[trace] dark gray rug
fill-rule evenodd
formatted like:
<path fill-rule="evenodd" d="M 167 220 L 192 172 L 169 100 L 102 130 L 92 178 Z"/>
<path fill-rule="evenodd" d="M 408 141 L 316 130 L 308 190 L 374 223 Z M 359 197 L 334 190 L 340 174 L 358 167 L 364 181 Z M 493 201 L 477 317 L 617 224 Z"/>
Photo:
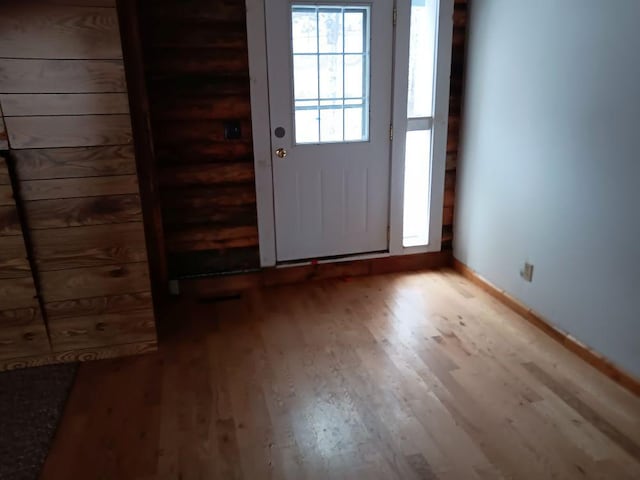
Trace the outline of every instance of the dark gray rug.
<path fill-rule="evenodd" d="M 46 458 L 76 374 L 77 364 L 62 364 L 10 371 L 0 373 L 0 480 L 33 480 L 37 479 Z"/>

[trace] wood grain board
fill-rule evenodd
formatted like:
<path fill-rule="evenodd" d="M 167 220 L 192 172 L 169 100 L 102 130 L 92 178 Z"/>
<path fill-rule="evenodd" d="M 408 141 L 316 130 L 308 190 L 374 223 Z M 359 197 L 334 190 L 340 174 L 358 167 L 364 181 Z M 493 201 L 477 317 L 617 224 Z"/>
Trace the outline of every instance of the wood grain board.
<path fill-rule="evenodd" d="M 1 106 L 1 102 L 0 104 L 0 150 L 7 150 L 9 147 L 8 140 L 8 136 L 6 130 L 3 114 Z"/>
<path fill-rule="evenodd" d="M 10 144 L 14 149 L 35 148 L 72 147 L 114 145 L 130 144 L 132 140 L 131 126 L 129 115 L 71 115 L 69 116 L 51 116 L 9 117 L 5 118 Z"/>
<path fill-rule="evenodd" d="M 147 291 L 145 292 L 128 293 L 120 295 L 102 296 L 60 301 L 47 303 L 47 311 L 50 319 L 54 320 L 77 316 L 95 316 L 113 314 L 125 314 L 129 311 L 140 310 L 148 310 L 152 305 L 152 300 L 151 293 Z"/>
<path fill-rule="evenodd" d="M 21 225 L 18 215 L 17 209 L 15 205 L 9 206 L 0 206 L 0 236 L 11 235 L 18 235 L 22 236 L 22 232 Z"/>
<path fill-rule="evenodd" d="M 0 185 L 0 206 L 11 206 L 15 204 L 14 197 L 14 193 L 11 185 Z"/>
<path fill-rule="evenodd" d="M 121 145 L 119 146 L 105 146 L 78 148 L 37 149 L 13 151 L 12 155 L 15 159 L 15 166 L 18 178 L 22 181 L 31 180 L 62 178 L 97 177 L 113 175 L 121 175 L 136 174 L 133 145 Z"/>
<path fill-rule="evenodd" d="M 61 270 L 72 268 L 96 266 L 145 261 L 146 257 L 143 225 L 139 222 L 117 224 L 90 226 L 57 229 L 53 231 L 47 230 L 33 230 L 31 240 L 36 263 L 40 271 Z"/>
<path fill-rule="evenodd" d="M 119 35 L 117 15 L 114 8 L 107 8 L 61 5 L 51 5 L 46 2 L 27 1 L 0 1 L 0 57 L 11 58 L 60 59 L 118 59 L 122 57 Z"/>
<path fill-rule="evenodd" d="M 99 315 L 61 318 L 49 321 L 52 349 L 56 352 L 78 349 L 106 347 L 123 343 L 134 343 L 150 341 L 155 341 L 155 327 L 153 309 L 149 308 L 145 310 L 136 310 L 123 313 L 110 313 Z"/>
<path fill-rule="evenodd" d="M 5 159 L 0 154 L 0 185 L 9 185 L 11 184 L 10 173 L 9 174 L 8 166 Z"/>
<path fill-rule="evenodd" d="M 4 279 L 0 279 L 0 311 L 32 307 L 36 307 L 38 304 L 33 278 L 29 275 L 18 278 Z"/>
<path fill-rule="evenodd" d="M 43 480 L 86 478 L 318 479 L 451 480 L 640 479 L 640 399 L 592 368 L 476 286 L 449 270 L 363 277 L 346 281 L 339 279 L 252 290 L 237 298 L 203 304 L 177 302 L 167 314 L 181 317 L 180 328 L 163 343 L 161 350 L 148 356 L 82 365 L 41 476 Z M 109 445 L 111 455 L 104 455 L 104 445 Z"/>
<path fill-rule="evenodd" d="M 82 178 L 46 179 L 20 182 L 20 193 L 21 197 L 24 201 L 86 197 L 113 195 L 138 194 L 138 183 L 136 175 L 121 175 L 119 176 L 105 176 Z"/>
<path fill-rule="evenodd" d="M 148 268 L 146 262 L 124 264 L 40 272 L 41 295 L 45 303 L 89 297 L 116 295 L 149 290 Z"/>
<path fill-rule="evenodd" d="M 129 114 L 128 99 L 126 93 L 99 93 L 45 94 L 6 94 L 0 95 L 0 103 L 3 107 L 6 116 L 37 116 L 60 115 L 123 114 Z"/>
<path fill-rule="evenodd" d="M 29 229 L 42 229 L 129 222 L 137 222 L 141 221 L 140 201 L 138 195 L 116 195 L 109 196 L 63 199 L 44 200 L 25 202 L 24 206 Z"/>
<path fill-rule="evenodd" d="M 28 259 L 23 237 L 19 234 L 14 236 L 0 236 L 0 279 L 5 278 L 14 278 L 26 276 L 31 276 L 31 270 Z"/>
<path fill-rule="evenodd" d="M 44 322 L 42 318 L 39 305 L 34 307 L 21 309 L 0 311 L 0 360 L 8 359 L 48 353 L 50 350 L 49 342 Z"/>
<path fill-rule="evenodd" d="M 157 343 L 155 340 L 140 343 L 117 345 L 112 345 L 108 347 L 77 349 L 69 351 L 35 355 L 9 359 L 5 359 L 0 362 L 0 371 L 12 370 L 22 368 L 36 367 L 45 365 L 74 362 L 86 362 L 136 355 L 148 354 L 157 350 Z"/>
<path fill-rule="evenodd" d="M 49 94 L 72 93 L 100 93 L 104 92 L 119 93 L 127 91 L 123 64 L 121 60 L 49 60 L 0 58 L 0 93 L 9 94 Z"/>

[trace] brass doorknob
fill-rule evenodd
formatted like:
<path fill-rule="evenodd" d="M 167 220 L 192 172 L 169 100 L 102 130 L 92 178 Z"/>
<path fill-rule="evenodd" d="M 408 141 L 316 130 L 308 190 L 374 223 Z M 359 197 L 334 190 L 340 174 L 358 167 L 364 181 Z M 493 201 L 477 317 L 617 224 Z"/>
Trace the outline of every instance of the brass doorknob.
<path fill-rule="evenodd" d="M 277 150 L 276 148 L 275 154 L 280 158 L 285 158 L 287 155 L 287 151 L 283 148 L 278 148 Z"/>

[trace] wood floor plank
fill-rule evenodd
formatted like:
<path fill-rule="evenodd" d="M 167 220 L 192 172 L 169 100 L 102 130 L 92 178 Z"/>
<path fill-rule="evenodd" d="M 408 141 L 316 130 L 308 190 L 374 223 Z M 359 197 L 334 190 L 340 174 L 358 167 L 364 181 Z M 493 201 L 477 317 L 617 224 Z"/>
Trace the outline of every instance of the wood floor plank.
<path fill-rule="evenodd" d="M 161 343 L 159 351 L 144 357 L 83 364 L 42 476 L 46 480 L 70 477 L 63 465 L 73 465 L 72 478 L 222 478 L 255 479 L 350 478 L 467 480 L 565 478 L 574 479 L 640 479 L 639 431 L 640 399 L 619 387 L 479 289 L 448 270 L 371 276 L 247 290 L 242 296 L 197 304 L 186 298 L 169 307 L 165 314 L 174 320 L 174 329 Z M 119 310 L 118 304 L 138 301 L 123 297 L 111 305 L 95 300 L 87 301 L 86 312 Z"/>

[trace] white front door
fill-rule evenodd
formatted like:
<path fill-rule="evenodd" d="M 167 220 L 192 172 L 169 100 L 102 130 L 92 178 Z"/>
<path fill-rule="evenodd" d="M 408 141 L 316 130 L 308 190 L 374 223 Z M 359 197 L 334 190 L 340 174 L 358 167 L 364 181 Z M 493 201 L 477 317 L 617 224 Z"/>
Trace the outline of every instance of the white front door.
<path fill-rule="evenodd" d="M 266 0 L 266 23 L 276 245 L 277 261 L 298 260 L 388 250 L 393 29 L 393 2 L 386 0 L 319 2 Z"/>

